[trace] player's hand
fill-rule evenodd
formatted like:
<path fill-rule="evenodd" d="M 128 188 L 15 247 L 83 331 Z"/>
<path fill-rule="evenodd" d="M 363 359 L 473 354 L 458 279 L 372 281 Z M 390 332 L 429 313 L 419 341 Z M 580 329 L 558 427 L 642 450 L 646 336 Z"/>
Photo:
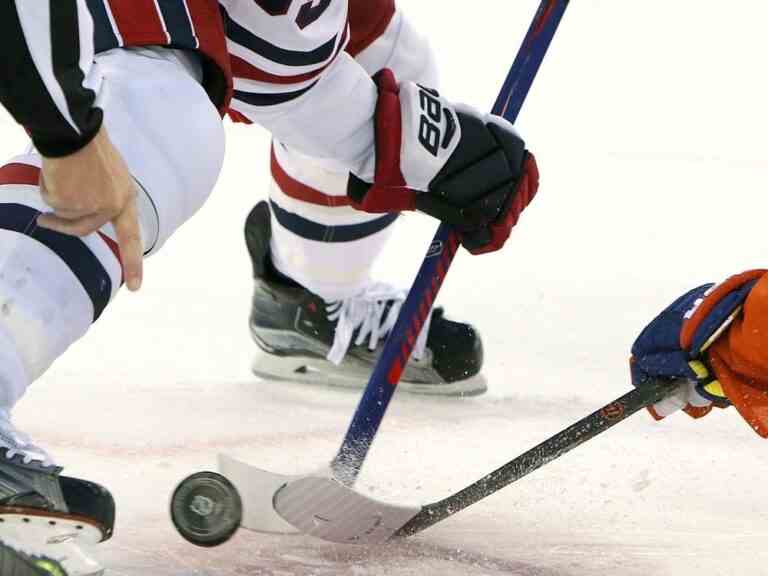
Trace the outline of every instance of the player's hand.
<path fill-rule="evenodd" d="M 348 193 L 355 207 L 368 212 L 393 212 L 407 210 L 419 210 L 453 226 L 461 233 L 463 245 L 474 254 L 496 251 L 503 246 L 521 214 L 537 192 L 539 177 L 536 161 L 510 123 L 499 117 L 480 113 L 466 106 L 452 104 L 435 92 L 412 83 L 398 85 L 391 71 L 385 70 L 375 77 L 380 91 L 376 114 L 376 170 L 373 184 L 350 175 Z"/>
<path fill-rule="evenodd" d="M 38 225 L 62 233 L 82 237 L 93 233 L 109 222 L 113 224 L 120 253 L 126 285 L 130 290 L 137 291 L 141 287 L 143 250 L 136 204 L 136 191 L 135 184 L 124 161 L 109 139 L 104 126 L 89 144 L 71 155 L 59 158 L 43 158 L 40 186 L 43 200 L 53 209 L 53 213 L 43 214 L 38 219 Z"/>
<path fill-rule="evenodd" d="M 633 386 L 642 386 L 650 381 L 660 379 L 685 382 L 675 394 L 650 408 L 651 414 L 657 419 L 661 419 L 680 409 L 695 418 L 703 417 L 715 407 L 728 407 L 730 403 L 708 360 L 707 350 L 717 339 L 725 336 L 734 318 L 740 313 L 742 305 L 756 281 L 755 276 L 747 274 L 734 277 L 719 286 L 708 284 L 691 290 L 672 303 L 643 330 L 632 347 L 631 374 Z"/>

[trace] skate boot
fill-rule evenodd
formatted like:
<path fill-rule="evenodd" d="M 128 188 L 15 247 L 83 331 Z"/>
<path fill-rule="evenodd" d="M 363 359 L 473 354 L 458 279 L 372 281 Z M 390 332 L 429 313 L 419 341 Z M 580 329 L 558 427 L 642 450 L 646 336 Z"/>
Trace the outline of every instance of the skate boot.
<path fill-rule="evenodd" d="M 269 206 L 263 201 L 253 209 L 246 222 L 245 235 L 254 270 L 255 286 L 250 317 L 251 334 L 261 351 L 253 363 L 253 371 L 257 376 L 270 380 L 285 380 L 362 389 L 366 385 L 389 332 L 393 327 L 407 292 L 379 283 L 371 284 L 363 293 L 343 301 L 327 302 L 276 271 L 271 261 L 269 250 L 271 231 Z M 411 393 L 456 396 L 482 394 L 487 389 L 484 377 L 480 374 L 483 358 L 481 339 L 473 326 L 448 320 L 441 308 L 436 308 L 426 322 L 398 387 Z"/>
<path fill-rule="evenodd" d="M 23 551 L 27 556 L 38 560 L 38 566 L 46 567 L 51 574 L 57 574 L 54 570 L 56 562 L 64 569 L 66 576 L 97 576 L 103 574 L 103 568 L 86 554 L 84 550 L 111 537 L 114 523 L 114 502 L 108 490 L 92 482 L 61 476 L 61 468 L 55 466 L 47 453 L 33 444 L 11 424 L 8 413 L 0 408 L 0 540 L 12 548 Z M 49 558 L 53 563 L 46 565 L 44 560 Z"/>

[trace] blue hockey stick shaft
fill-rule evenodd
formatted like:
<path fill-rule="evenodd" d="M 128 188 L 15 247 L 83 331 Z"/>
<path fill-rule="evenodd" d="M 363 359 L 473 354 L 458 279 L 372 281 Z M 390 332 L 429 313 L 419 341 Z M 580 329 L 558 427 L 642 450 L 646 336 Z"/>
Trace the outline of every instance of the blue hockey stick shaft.
<path fill-rule="evenodd" d="M 331 465 L 334 475 L 342 482 L 352 485 L 359 473 L 413 349 L 460 244 L 460 235 L 443 223 L 433 238 L 422 264 L 370 378 L 343 442 Z M 570 0 L 542 0 L 494 106 L 493 113 L 500 115 L 512 122 L 516 119 L 567 6 Z"/>

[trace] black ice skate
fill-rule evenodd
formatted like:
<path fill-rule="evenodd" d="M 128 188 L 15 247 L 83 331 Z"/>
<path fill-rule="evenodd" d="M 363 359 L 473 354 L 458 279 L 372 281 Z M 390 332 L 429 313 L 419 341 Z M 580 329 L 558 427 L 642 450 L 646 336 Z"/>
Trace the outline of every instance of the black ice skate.
<path fill-rule="evenodd" d="M 39 566 L 49 568 L 49 573 L 56 575 L 55 564 L 60 564 L 67 576 L 97 576 L 103 574 L 103 568 L 86 554 L 84 550 L 111 537 L 114 523 L 115 504 L 111 494 L 104 488 L 95 483 L 59 475 L 62 469 L 52 464 L 49 456 L 41 449 L 35 446 L 11 424 L 6 411 L 0 409 L 0 540 L 8 546 L 40 560 Z M 44 558 L 52 560 L 51 564 L 45 566 Z"/>
<path fill-rule="evenodd" d="M 366 385 L 386 337 L 393 326 L 406 294 L 384 284 L 373 284 L 361 295 L 339 302 L 327 302 L 276 271 L 269 256 L 269 246 L 271 234 L 269 206 L 262 201 L 251 212 L 246 221 L 245 235 L 254 270 L 255 286 L 250 317 L 251 334 L 263 353 L 258 355 L 253 364 L 253 373 L 266 379 L 286 380 L 362 389 Z M 446 319 L 441 308 L 436 308 L 427 322 L 400 383 L 400 389 L 413 393 L 436 395 L 477 395 L 486 391 L 485 378 L 480 374 L 483 358 L 481 339 L 473 326 Z"/>

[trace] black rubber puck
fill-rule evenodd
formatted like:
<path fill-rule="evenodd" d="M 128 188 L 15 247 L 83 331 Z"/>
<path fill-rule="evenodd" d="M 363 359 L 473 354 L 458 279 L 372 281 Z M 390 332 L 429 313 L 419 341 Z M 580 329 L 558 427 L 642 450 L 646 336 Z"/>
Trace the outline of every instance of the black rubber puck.
<path fill-rule="evenodd" d="M 173 494 L 170 508 L 172 520 L 179 534 L 188 541 L 198 546 L 207 547 L 217 546 L 229 540 L 235 533 L 241 524 L 243 511 L 241 497 L 232 483 L 223 476 L 214 472 L 199 472 L 188 477 L 179 484 Z"/>

